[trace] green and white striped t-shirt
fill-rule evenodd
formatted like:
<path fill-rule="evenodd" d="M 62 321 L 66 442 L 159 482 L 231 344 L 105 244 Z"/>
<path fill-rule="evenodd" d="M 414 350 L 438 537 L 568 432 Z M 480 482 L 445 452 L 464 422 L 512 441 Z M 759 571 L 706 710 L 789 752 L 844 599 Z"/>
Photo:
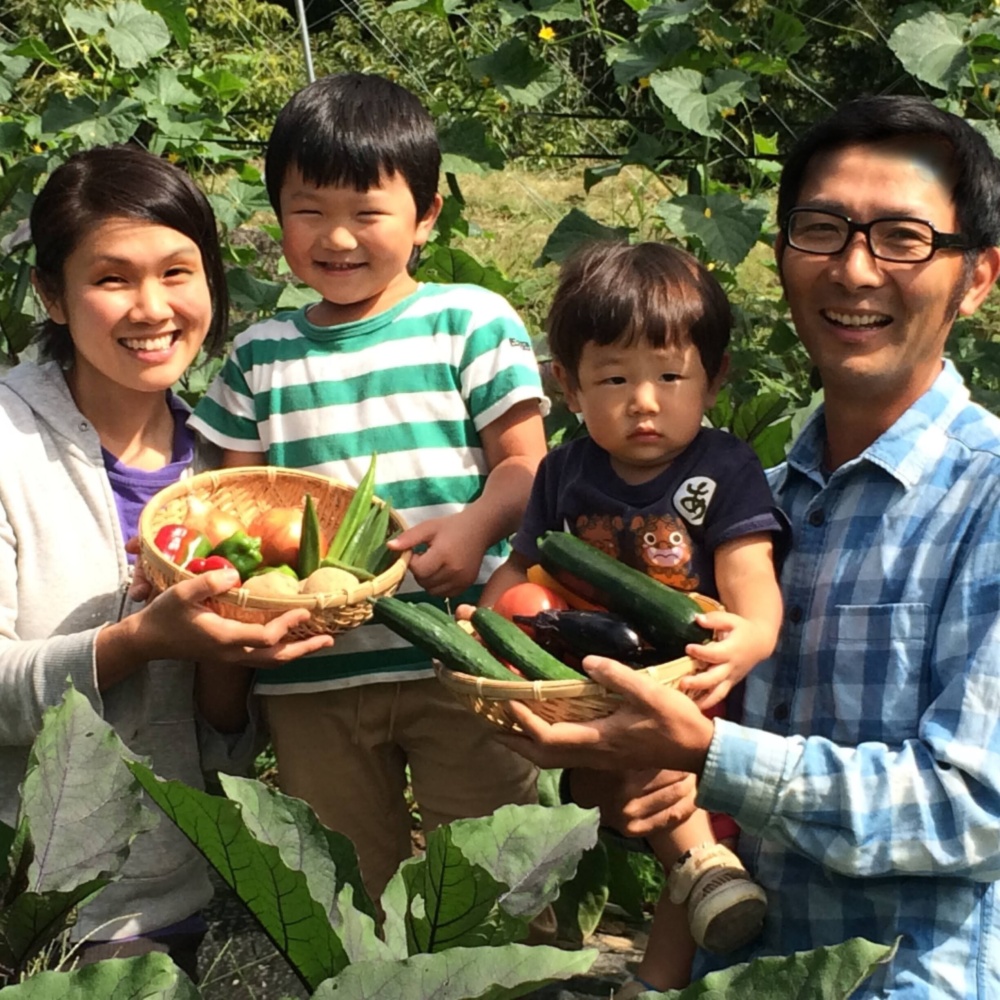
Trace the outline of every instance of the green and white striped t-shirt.
<path fill-rule="evenodd" d="M 376 451 L 376 492 L 391 503 L 410 525 L 456 512 L 480 495 L 488 470 L 479 432 L 520 401 L 544 398 L 530 338 L 513 308 L 501 297 L 478 286 L 425 284 L 398 305 L 374 317 L 334 327 L 316 327 L 307 320 L 304 309 L 282 313 L 239 334 L 221 372 L 198 405 L 189 423 L 209 440 L 229 450 L 264 452 L 269 464 L 318 472 L 357 485 Z M 381 625 L 365 625 L 338 637 L 334 649 L 258 675 L 257 690 L 263 694 L 293 693 L 432 675 L 427 657 Z M 488 550 L 477 582 L 480 588 L 507 553 L 505 542 Z M 396 596 L 428 599 L 408 574 Z"/>

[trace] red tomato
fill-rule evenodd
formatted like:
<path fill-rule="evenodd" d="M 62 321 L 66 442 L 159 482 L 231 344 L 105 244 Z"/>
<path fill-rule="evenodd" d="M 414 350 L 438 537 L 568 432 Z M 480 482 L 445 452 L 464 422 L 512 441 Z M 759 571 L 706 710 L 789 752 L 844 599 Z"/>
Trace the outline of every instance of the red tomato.
<path fill-rule="evenodd" d="M 514 615 L 533 616 L 544 610 L 568 610 L 568 604 L 561 596 L 552 590 L 535 583 L 526 582 L 515 585 L 504 592 L 493 605 L 493 611 L 512 621 Z"/>

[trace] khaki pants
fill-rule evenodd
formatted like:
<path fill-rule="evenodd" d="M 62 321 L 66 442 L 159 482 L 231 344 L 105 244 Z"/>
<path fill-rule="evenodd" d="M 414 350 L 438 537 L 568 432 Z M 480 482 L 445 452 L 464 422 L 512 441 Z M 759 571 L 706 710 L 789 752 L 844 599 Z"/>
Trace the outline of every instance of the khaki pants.
<path fill-rule="evenodd" d="M 398 683 L 368 684 L 356 688 L 298 694 L 265 696 L 262 700 L 275 749 L 282 792 L 306 800 L 324 825 L 351 838 L 356 848 L 366 887 L 375 902 L 402 861 L 411 856 L 411 820 L 405 797 L 407 763 L 425 832 L 456 819 L 489 815 L 500 805 L 537 803 L 537 768 L 493 739 L 494 728 L 459 702 L 433 678 Z"/>

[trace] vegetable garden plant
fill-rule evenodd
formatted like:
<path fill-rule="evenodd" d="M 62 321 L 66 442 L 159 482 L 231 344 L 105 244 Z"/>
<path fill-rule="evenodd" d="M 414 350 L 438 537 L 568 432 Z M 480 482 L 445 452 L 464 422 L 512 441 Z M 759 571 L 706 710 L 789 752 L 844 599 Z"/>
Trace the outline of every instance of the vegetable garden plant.
<path fill-rule="evenodd" d="M 833 3 L 820 15 L 801 0 L 674 0 L 397 0 L 310 4 L 317 71 L 358 69 L 389 74 L 418 93 L 438 120 L 448 193 L 435 237 L 422 254 L 420 278 L 479 283 L 508 296 L 538 333 L 548 272 L 582 239 L 598 235 L 677 240 L 712 266 L 738 308 L 731 376 L 709 418 L 752 443 L 766 466 L 782 459 L 787 442 L 818 397 L 769 267 L 773 189 L 785 143 L 826 108 L 859 90 L 922 93 L 972 121 L 999 151 L 1000 6 L 972 0 Z M 198 817 L 197 845 L 244 898 L 314 995 L 376 996 L 380 988 L 405 997 L 511 997 L 586 968 L 593 956 L 518 945 L 528 915 L 552 899 L 567 935 L 584 940 L 610 897 L 638 916 L 642 895 L 635 869 L 618 848 L 597 837 L 595 817 L 571 807 L 502 811 L 488 820 L 462 822 L 430 836 L 426 857 L 401 867 L 383 902 L 387 918 L 380 937 L 348 843 L 320 827 L 302 805 L 250 780 L 224 779 L 222 798 L 156 780 L 140 762 L 123 762 L 122 747 L 77 695 L 70 694 L 36 741 L 17 828 L 0 828 L 0 971 L 3 997 L 195 996 L 194 988 L 161 956 L 107 963 L 74 973 L 43 972 L 20 981 L 83 900 L 116 875 L 133 832 L 152 818 L 139 801 L 142 786 L 185 829 Z M 23 225 L 34 194 L 49 171 L 81 147 L 133 140 L 188 167 L 208 191 L 224 234 L 236 329 L 276 308 L 297 306 L 313 296 L 292 284 L 273 246 L 277 234 L 258 168 L 269 120 L 306 77 L 292 1 L 228 0 L 189 7 L 183 0 L 10 0 L 0 12 L 0 368 L 28 355 L 36 308 L 30 289 L 31 249 Z M 477 222 L 461 186 L 470 175 L 502 178 L 507 163 L 595 152 L 579 169 L 585 195 L 627 168 L 643 172 L 642 188 L 663 194 L 637 218 L 597 217 L 584 198 L 555 224 L 532 269 L 511 276 L 462 248 Z M 757 996 L 845 996 L 889 950 L 882 946 L 850 942 L 809 955 L 763 960 L 694 985 L 684 995 L 740 988 Z M 958 323 L 949 349 L 981 403 L 1000 409 L 1000 351 L 995 334 L 996 304 Z M 218 369 L 216 361 L 190 371 L 180 391 L 196 400 Z M 556 405 L 546 424 L 552 443 L 577 430 L 573 416 Z M 84 787 L 90 797 L 50 799 L 46 789 Z M 435 878 L 454 874 L 449 893 L 437 892 Z M 443 939 L 446 913 L 461 930 Z"/>
<path fill-rule="evenodd" d="M 197 989 L 163 954 L 105 961 L 74 971 L 45 971 L 18 981 L 72 921 L 74 911 L 114 879 L 125 860 L 134 834 L 155 822 L 175 822 L 244 902 L 314 999 L 405 997 L 409 1000 L 494 1000 L 524 996 L 541 985 L 587 971 L 597 952 L 521 944 L 530 919 L 555 899 L 597 837 L 597 812 L 572 806 L 506 806 L 484 819 L 456 821 L 429 834 L 424 855 L 403 863 L 381 897 L 385 918 L 377 923 L 375 907 L 362 886 L 356 853 L 348 839 L 321 826 L 307 805 L 251 779 L 219 776 L 224 795 L 211 795 L 157 776 L 133 757 L 80 693 L 69 687 L 62 703 L 48 711 L 31 753 L 15 828 L 0 824 L 0 983 L 3 1000 L 136 997 L 181 1000 L 199 996 Z M 893 949 L 858 939 L 796 956 L 763 959 L 709 976 L 686 989 L 662 994 L 680 999 L 739 990 L 764 1000 L 792 995 L 834 999 L 847 997 Z M 144 790 L 163 813 L 154 816 L 143 803 Z"/>

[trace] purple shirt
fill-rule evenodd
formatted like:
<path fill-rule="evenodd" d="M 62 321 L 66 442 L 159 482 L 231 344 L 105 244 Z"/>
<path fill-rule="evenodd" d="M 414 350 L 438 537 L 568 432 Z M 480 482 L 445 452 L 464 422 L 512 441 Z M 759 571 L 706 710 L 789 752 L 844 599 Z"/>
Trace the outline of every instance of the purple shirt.
<path fill-rule="evenodd" d="M 189 412 L 175 395 L 168 393 L 167 400 L 174 418 L 175 426 L 173 449 L 170 463 L 157 470 L 141 470 L 124 465 L 112 454 L 102 447 L 102 454 L 106 470 L 114 495 L 123 537 L 125 541 L 137 535 L 139 516 L 146 503 L 160 490 L 175 483 L 191 464 L 194 456 L 194 433 L 185 425 Z M 128 554 L 129 563 L 134 563 L 135 555 Z"/>

